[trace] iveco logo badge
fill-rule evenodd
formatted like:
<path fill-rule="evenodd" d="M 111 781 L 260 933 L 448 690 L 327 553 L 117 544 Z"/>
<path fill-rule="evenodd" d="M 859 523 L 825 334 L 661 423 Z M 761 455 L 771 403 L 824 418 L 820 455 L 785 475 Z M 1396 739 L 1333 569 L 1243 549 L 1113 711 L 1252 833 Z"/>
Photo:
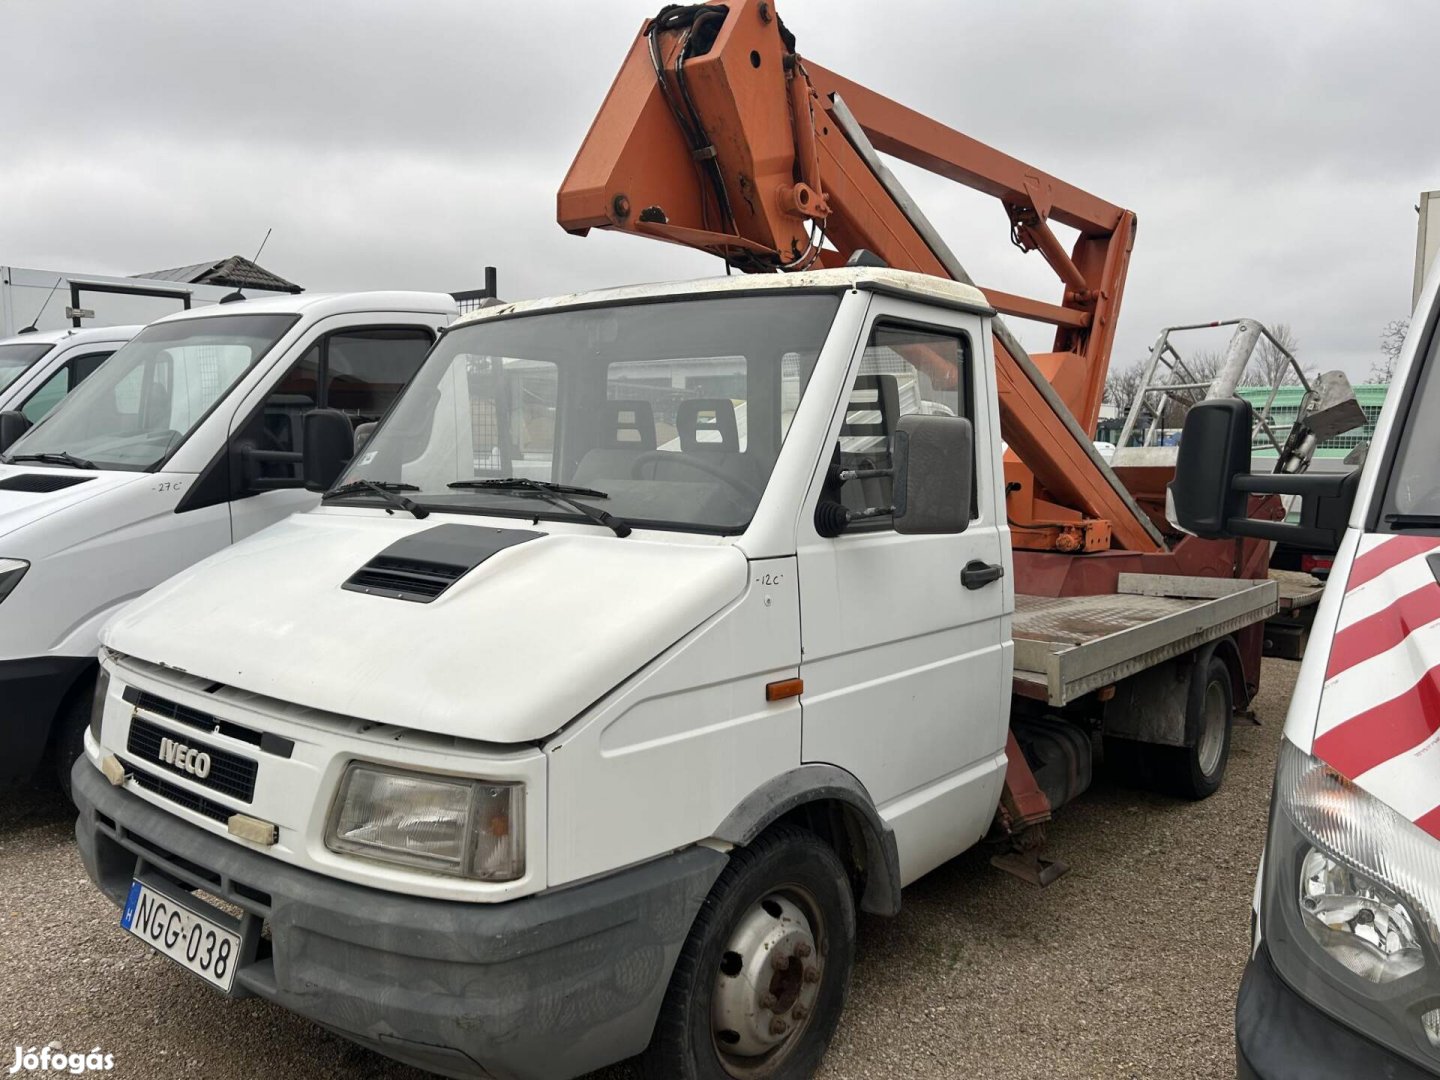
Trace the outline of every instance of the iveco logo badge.
<path fill-rule="evenodd" d="M 161 738 L 159 756 L 162 761 L 178 770 L 191 774 L 198 778 L 203 779 L 207 777 L 211 768 L 211 759 L 209 754 L 168 738 Z"/>

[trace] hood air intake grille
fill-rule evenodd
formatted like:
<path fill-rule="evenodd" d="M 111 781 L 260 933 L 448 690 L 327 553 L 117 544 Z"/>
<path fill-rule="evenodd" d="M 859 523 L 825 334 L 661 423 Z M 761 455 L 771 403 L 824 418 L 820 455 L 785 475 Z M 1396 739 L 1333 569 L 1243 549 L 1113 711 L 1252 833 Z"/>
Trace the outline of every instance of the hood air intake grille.
<path fill-rule="evenodd" d="M 447 523 L 407 537 L 380 552 L 342 584 L 345 590 L 422 603 L 433 601 L 472 569 L 500 551 L 545 535 L 537 531 L 497 529 Z"/>
<path fill-rule="evenodd" d="M 45 493 L 59 490 L 92 480 L 92 476 L 74 476 L 39 473 L 23 473 L 0 479 L 0 490 L 20 491 L 34 493 Z"/>

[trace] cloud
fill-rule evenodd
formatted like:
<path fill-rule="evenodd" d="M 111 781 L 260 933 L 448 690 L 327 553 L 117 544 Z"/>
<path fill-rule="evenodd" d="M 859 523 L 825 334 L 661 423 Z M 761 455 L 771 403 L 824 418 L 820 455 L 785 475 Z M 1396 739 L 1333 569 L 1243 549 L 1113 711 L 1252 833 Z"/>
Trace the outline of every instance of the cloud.
<path fill-rule="evenodd" d="M 248 3 L 242 7 L 177 0 L 7 0 L 0 4 L 0 39 L 24 47 L 7 51 L 5 104 L 0 105 L 0 262 L 124 274 L 253 250 L 268 227 L 276 229 L 263 261 L 310 288 L 473 287 L 487 262 L 500 266 L 502 291 L 515 296 L 719 271 L 713 258 L 617 235 L 569 238 L 554 223 L 554 193 L 650 4 L 414 2 Z M 1139 214 L 1140 228 L 1116 344 L 1116 363 L 1136 360 L 1162 325 L 1244 315 L 1291 324 L 1308 363 L 1366 372 L 1381 325 L 1409 310 L 1417 191 L 1440 185 L 1440 144 L 1429 138 L 1440 6 L 1315 3 L 1106 4 L 833 0 L 782 0 L 778 7 L 806 55 Z M 1013 252 L 998 204 L 902 166 L 898 171 L 979 282 L 1053 298 L 1059 290 L 1038 256 Z M 1045 333 L 1029 328 L 1023 339 L 1044 348 Z"/>

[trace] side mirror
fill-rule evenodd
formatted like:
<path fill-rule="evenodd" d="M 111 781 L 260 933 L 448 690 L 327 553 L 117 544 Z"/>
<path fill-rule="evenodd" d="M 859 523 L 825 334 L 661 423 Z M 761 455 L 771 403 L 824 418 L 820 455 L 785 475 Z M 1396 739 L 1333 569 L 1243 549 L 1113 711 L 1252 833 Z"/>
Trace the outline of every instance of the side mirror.
<path fill-rule="evenodd" d="M 894 528 L 900 534 L 952 534 L 964 532 L 970 523 L 974 461 L 974 433 L 970 419 L 948 416 L 910 415 L 899 418 L 892 452 L 893 476 Z"/>
<path fill-rule="evenodd" d="M 322 492 L 333 485 L 354 455 L 354 433 L 349 420 L 343 413 L 333 410 L 312 410 L 304 414 L 302 428 L 303 451 L 302 456 L 302 472 L 306 489 Z"/>
<path fill-rule="evenodd" d="M 354 453 L 358 454 L 373 435 L 379 423 L 372 421 L 355 426 L 353 438 L 355 444 Z"/>
<path fill-rule="evenodd" d="M 1252 409 L 1247 402 L 1233 398 L 1202 401 L 1190 409 L 1183 426 L 1174 482 L 1169 485 L 1168 496 L 1173 521 L 1183 530 L 1208 539 L 1249 537 L 1287 543 L 1295 547 L 1324 551 L 1335 551 L 1346 527 L 1358 487 L 1359 469 L 1341 473 L 1251 473 Z M 1247 518 L 1246 514 L 1249 495 L 1295 495 L 1302 498 L 1298 523 Z"/>
<path fill-rule="evenodd" d="M 6 452 L 23 435 L 29 430 L 32 425 L 31 421 L 21 412 L 17 411 L 0 412 L 0 452 Z"/>
<path fill-rule="evenodd" d="M 1191 408 L 1185 419 L 1178 451 L 1175 478 L 1169 488 L 1176 522 L 1186 531 L 1206 539 L 1228 537 L 1227 527 L 1231 519 L 1244 518 L 1247 500 L 1245 493 L 1235 488 L 1234 479 L 1251 472 L 1251 434 L 1253 427 L 1252 408 L 1246 400 L 1233 398 L 1202 401 Z"/>

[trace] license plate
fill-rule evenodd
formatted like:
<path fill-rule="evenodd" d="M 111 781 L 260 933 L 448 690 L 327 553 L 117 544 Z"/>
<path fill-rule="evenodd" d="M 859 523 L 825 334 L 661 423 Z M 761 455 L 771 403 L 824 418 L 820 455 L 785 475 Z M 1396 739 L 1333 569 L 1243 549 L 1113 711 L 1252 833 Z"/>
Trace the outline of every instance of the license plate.
<path fill-rule="evenodd" d="M 136 880 L 132 884 L 121 918 L 121 927 L 144 941 L 159 952 L 226 992 L 230 990 L 239 959 L 241 937 L 214 920 L 201 914 L 167 894 Z"/>

